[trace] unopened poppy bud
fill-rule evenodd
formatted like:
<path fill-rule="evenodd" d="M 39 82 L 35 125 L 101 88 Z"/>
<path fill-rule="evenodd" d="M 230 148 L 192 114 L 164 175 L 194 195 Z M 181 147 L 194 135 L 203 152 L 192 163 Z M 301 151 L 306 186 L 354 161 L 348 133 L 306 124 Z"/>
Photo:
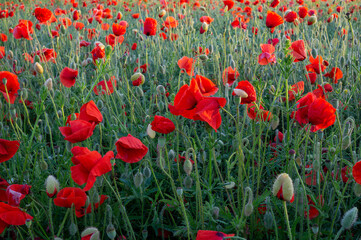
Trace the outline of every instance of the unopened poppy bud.
<path fill-rule="evenodd" d="M 158 85 L 156 89 L 158 94 L 161 95 L 165 95 L 166 91 L 163 85 Z"/>
<path fill-rule="evenodd" d="M 352 228 L 352 227 L 356 221 L 358 217 L 358 211 L 357 207 L 354 207 L 346 212 L 343 217 L 341 221 L 341 225 L 344 229 L 348 230 Z"/>
<path fill-rule="evenodd" d="M 279 117 L 275 115 L 274 115 L 271 120 L 270 125 L 273 130 L 275 130 L 279 125 Z"/>
<path fill-rule="evenodd" d="M 105 54 L 108 58 L 109 57 L 112 51 L 112 46 L 108 45 L 107 45 L 105 49 Z"/>
<path fill-rule="evenodd" d="M 151 177 L 151 173 L 152 174 L 150 169 L 148 166 L 143 169 L 143 174 L 145 178 L 147 178 Z"/>
<path fill-rule="evenodd" d="M 93 62 L 92 58 L 88 58 L 86 59 L 87 63 L 88 64 L 89 64 Z"/>
<path fill-rule="evenodd" d="M 209 25 L 205 22 L 204 21 L 200 29 L 200 33 L 202 34 L 208 31 Z"/>
<path fill-rule="evenodd" d="M 319 230 L 319 226 L 316 224 L 314 224 L 314 226 L 313 224 L 311 228 L 313 233 L 316 234 L 317 234 Z"/>
<path fill-rule="evenodd" d="M 143 179 L 143 175 L 139 170 L 135 175 L 133 179 L 134 183 L 134 184 L 136 187 L 137 188 L 138 188 L 142 185 L 143 181 L 144 177 Z"/>
<path fill-rule="evenodd" d="M 138 86 L 142 85 L 145 81 L 145 77 L 142 73 L 138 72 L 134 74 L 131 77 L 131 79 L 133 86 Z"/>
<path fill-rule="evenodd" d="M 164 110 L 165 106 L 164 102 L 162 101 L 158 101 L 157 104 L 159 111 L 163 112 L 162 111 Z"/>
<path fill-rule="evenodd" d="M 253 210 L 254 208 L 252 203 L 247 203 L 244 208 L 244 213 L 246 217 L 247 215 L 247 217 L 251 215 L 253 212 Z"/>
<path fill-rule="evenodd" d="M 161 10 L 160 10 L 158 14 L 159 18 L 161 18 L 165 16 L 166 12 L 167 11 L 163 9 Z"/>
<path fill-rule="evenodd" d="M 309 17 L 308 20 L 308 25 L 312 25 L 317 22 L 317 18 L 316 15 L 313 15 Z"/>
<path fill-rule="evenodd" d="M 266 212 L 263 219 L 264 225 L 266 229 L 272 229 L 273 227 L 273 217 L 271 212 L 270 211 L 266 211 Z"/>
<path fill-rule="evenodd" d="M 64 240 L 58 237 L 55 237 L 54 240 Z"/>
<path fill-rule="evenodd" d="M 11 61 L 13 59 L 14 55 L 14 54 L 10 49 L 8 52 L 8 57 Z"/>
<path fill-rule="evenodd" d="M 46 80 L 44 84 L 46 88 L 50 91 L 53 89 L 53 82 L 51 78 L 50 78 Z"/>
<path fill-rule="evenodd" d="M 34 65 L 34 70 L 39 74 L 43 74 L 44 70 L 40 63 L 36 62 Z"/>
<path fill-rule="evenodd" d="M 273 186 L 272 191 L 273 195 L 280 199 L 285 201 L 292 202 L 294 201 L 294 189 L 292 180 L 287 173 L 283 173 L 279 175 L 278 176 Z"/>
<path fill-rule="evenodd" d="M 188 176 L 184 179 L 183 183 L 186 189 L 187 188 L 192 188 L 193 183 L 193 179 L 189 176 Z"/>
<path fill-rule="evenodd" d="M 220 210 L 219 207 L 213 207 L 211 211 L 212 216 L 214 219 L 218 219 Z"/>
<path fill-rule="evenodd" d="M 53 175 L 49 175 L 46 180 L 45 182 L 46 190 L 47 195 L 51 198 L 52 197 L 57 194 L 57 193 L 60 189 L 60 186 L 58 181 Z"/>
<path fill-rule="evenodd" d="M 247 98 L 248 96 L 248 95 L 245 91 L 241 89 L 236 89 L 236 87 L 233 91 L 235 95 L 236 94 L 238 97 L 243 98 Z"/>
<path fill-rule="evenodd" d="M 357 183 L 354 183 L 354 185 L 353 190 L 356 196 L 359 197 L 361 196 L 361 185 Z"/>
<path fill-rule="evenodd" d="M 204 54 L 200 55 L 199 58 L 203 61 L 204 61 L 208 60 L 208 56 Z"/>
<path fill-rule="evenodd" d="M 113 224 L 111 223 L 109 223 L 106 230 L 107 236 L 111 239 L 115 239 L 116 236 L 116 234 L 117 236 L 116 231 Z"/>
<path fill-rule="evenodd" d="M 204 6 L 200 6 L 199 9 L 202 11 L 206 11 L 206 8 Z"/>
<path fill-rule="evenodd" d="M 136 96 L 143 97 L 144 97 L 144 92 L 141 87 L 137 87 L 136 86 L 135 91 Z"/>
<path fill-rule="evenodd" d="M 35 55 L 34 60 L 34 62 L 40 62 L 41 60 L 39 55 Z"/>
<path fill-rule="evenodd" d="M 68 141 L 66 143 L 66 148 L 70 153 L 73 146 L 73 144 Z"/>
<path fill-rule="evenodd" d="M 145 230 L 142 230 L 142 235 L 143 239 L 147 239 L 148 237 L 148 233 L 147 229 L 143 229 Z"/>
<path fill-rule="evenodd" d="M 351 136 L 349 135 L 345 135 L 347 136 L 343 137 L 342 142 L 342 149 L 345 150 L 350 146 L 352 142 L 351 141 Z"/>
<path fill-rule="evenodd" d="M 189 176 L 192 171 L 193 167 L 192 162 L 188 159 L 186 159 L 184 163 L 183 168 L 186 174 Z"/>
<path fill-rule="evenodd" d="M 178 196 L 182 196 L 183 194 L 183 189 L 179 187 L 176 189 L 176 191 Z"/>
<path fill-rule="evenodd" d="M 99 240 L 100 238 L 100 233 L 98 229 L 94 227 L 90 227 L 86 228 L 81 234 L 81 237 L 84 238 L 86 236 L 91 235 L 90 239 L 88 240 Z M 72 224 L 74 224 L 76 228 L 76 226 L 73 222 Z"/>
<path fill-rule="evenodd" d="M 149 137 L 153 139 L 154 137 L 155 139 L 156 133 L 153 129 L 152 131 L 152 127 L 150 123 L 147 128 L 147 133 Z"/>
<path fill-rule="evenodd" d="M 83 60 L 81 64 L 82 67 L 86 67 L 88 64 L 87 58 L 86 60 Z"/>
<path fill-rule="evenodd" d="M 69 232 L 69 233 L 72 237 L 73 236 L 77 233 L 78 229 L 76 224 L 72 222 L 69 226 L 69 230 L 68 228 Z"/>
<path fill-rule="evenodd" d="M 168 158 L 171 159 L 175 159 L 175 153 L 173 149 L 171 149 L 168 153 Z"/>
<path fill-rule="evenodd" d="M 40 169 L 44 171 L 48 170 L 48 165 L 43 159 L 40 163 Z"/>

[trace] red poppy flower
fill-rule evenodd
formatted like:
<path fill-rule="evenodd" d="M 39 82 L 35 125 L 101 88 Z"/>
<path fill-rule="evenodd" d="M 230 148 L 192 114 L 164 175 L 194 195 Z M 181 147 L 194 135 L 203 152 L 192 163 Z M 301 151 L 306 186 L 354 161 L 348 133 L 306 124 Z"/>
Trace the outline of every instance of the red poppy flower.
<path fill-rule="evenodd" d="M 0 59 L 3 59 L 5 56 L 5 47 L 1 46 L 0 46 Z"/>
<path fill-rule="evenodd" d="M 359 161 L 353 166 L 352 171 L 352 175 L 354 178 L 357 184 L 361 184 L 361 161 Z"/>
<path fill-rule="evenodd" d="M 313 201 L 309 195 L 307 195 L 309 210 L 310 211 L 305 211 L 305 217 L 307 217 L 307 215 L 310 220 L 311 220 L 317 217 L 318 215 L 319 217 L 319 212 L 314 201 Z M 322 197 L 321 195 L 320 201 L 322 202 Z M 320 197 L 316 198 L 319 199 L 319 198 Z"/>
<path fill-rule="evenodd" d="M 119 24 L 113 23 L 112 28 L 113 32 L 115 36 L 120 36 L 125 34 L 126 32 L 126 26 L 122 24 Z"/>
<path fill-rule="evenodd" d="M 197 84 L 200 91 L 204 97 L 212 96 L 213 95 L 218 91 L 218 87 L 209 79 L 205 77 L 200 75 L 196 75 L 195 80 L 194 77 L 191 81 L 191 85 L 193 84 Z"/>
<path fill-rule="evenodd" d="M 71 26 L 72 22 L 70 18 L 64 17 L 66 18 L 59 18 L 59 19 L 61 23 L 64 27 L 66 29 Z"/>
<path fill-rule="evenodd" d="M 105 56 L 105 49 L 104 45 L 97 43 L 96 46 L 91 52 L 93 58 L 93 62 L 95 63 L 97 59 L 103 59 Z"/>
<path fill-rule="evenodd" d="M 310 72 L 314 72 L 318 74 L 325 71 L 326 67 L 326 63 L 321 56 L 317 56 L 316 58 L 313 58 L 311 54 L 309 60 L 310 60 L 310 64 L 308 65 L 306 65 L 306 70 Z"/>
<path fill-rule="evenodd" d="M 154 36 L 156 35 L 157 27 L 157 20 L 156 20 L 152 18 L 146 18 L 144 22 L 144 29 L 143 33 L 148 36 Z"/>
<path fill-rule="evenodd" d="M 105 40 L 107 44 L 113 47 L 115 47 L 116 44 L 122 44 L 124 40 L 124 36 L 120 36 L 118 37 L 113 34 L 108 34 L 110 35 L 106 36 Z"/>
<path fill-rule="evenodd" d="M 104 174 L 111 171 L 112 169 L 110 160 L 115 157 L 112 151 L 107 152 L 103 158 L 97 151 L 91 151 L 85 147 L 74 146 L 71 151 L 73 155 L 72 161 L 75 166 L 71 166 L 71 174 L 72 178 L 77 185 L 82 185 L 86 183 L 86 185 L 83 190 L 86 191 L 90 190 L 93 186 L 96 180 L 96 177 L 102 176 Z"/>
<path fill-rule="evenodd" d="M 91 43 L 92 42 L 88 42 L 83 40 L 80 42 L 80 47 L 88 47 Z"/>
<path fill-rule="evenodd" d="M 305 48 L 304 41 L 302 40 L 298 40 L 292 43 L 290 48 L 288 49 L 292 50 L 291 54 L 293 55 L 294 61 L 295 62 L 297 62 L 305 60 L 307 58 L 307 54 Z"/>
<path fill-rule="evenodd" d="M 247 104 L 247 114 L 250 119 L 258 121 L 269 121 L 271 120 L 273 116 L 271 112 L 264 110 L 264 108 L 261 104 L 257 110 L 257 108 L 254 102 L 253 103 Z"/>
<path fill-rule="evenodd" d="M 150 64 L 144 64 L 140 66 L 140 70 L 142 70 L 139 72 L 143 73 L 146 73 L 147 71 L 148 65 Z M 133 72 L 136 73 L 138 71 L 138 67 L 134 68 Z"/>
<path fill-rule="evenodd" d="M 168 28 L 176 28 L 178 26 L 178 22 L 174 17 L 170 16 L 168 17 L 167 17 L 163 24 L 163 26 L 167 27 Z"/>
<path fill-rule="evenodd" d="M 76 22 L 72 25 L 74 25 L 75 29 L 79 31 L 83 29 L 85 26 L 83 23 L 79 22 Z"/>
<path fill-rule="evenodd" d="M 317 98 L 315 94 L 311 93 L 309 93 L 297 101 L 297 110 L 294 117 L 297 122 L 302 126 L 308 123 L 309 123 L 308 112 L 309 107 L 313 102 Z"/>
<path fill-rule="evenodd" d="M 256 92 L 253 86 L 249 81 L 245 80 L 244 81 L 240 81 L 233 91 L 232 94 L 233 96 L 237 96 L 236 95 L 241 97 L 241 101 L 240 104 L 246 104 L 251 103 L 256 101 Z"/>
<path fill-rule="evenodd" d="M 278 6 L 280 2 L 280 0 L 273 0 L 273 1 L 270 5 L 270 7 L 274 8 Z"/>
<path fill-rule="evenodd" d="M 73 13 L 73 20 L 75 21 L 79 20 L 80 16 L 80 15 L 79 11 L 75 10 Z"/>
<path fill-rule="evenodd" d="M 2 202 L 0 202 L 0 234 L 3 233 L 6 228 L 7 227 L 11 225 L 17 225 L 15 226 L 23 225 L 27 222 L 26 221 L 34 219 L 33 218 L 33 217 L 26 213 L 22 211 L 17 207 L 14 207 Z"/>
<path fill-rule="evenodd" d="M 79 113 L 74 113 L 69 115 L 68 115 L 65 125 L 68 126 L 70 125 L 70 121 L 76 120 L 79 119 Z"/>
<path fill-rule="evenodd" d="M 304 6 L 300 6 L 302 7 L 299 7 L 299 9 L 298 13 L 299 17 L 303 19 L 304 18 L 308 15 L 308 8 Z"/>
<path fill-rule="evenodd" d="M 204 23 L 204 22 L 208 24 L 211 24 L 214 20 L 214 19 L 208 16 L 203 16 L 200 18 L 200 22 Z"/>
<path fill-rule="evenodd" d="M 9 185 L 9 183 L 4 179 L 0 177 L 0 202 L 7 202 L 8 200 L 8 198 L 6 194 L 6 190 Z"/>
<path fill-rule="evenodd" d="M 30 55 L 26 53 L 24 54 L 25 56 L 25 60 L 29 61 L 32 63 L 34 63 L 34 59 L 32 59 L 36 56 L 39 56 L 40 58 L 40 62 L 44 62 L 53 61 L 51 62 L 55 63 L 55 58 L 57 57 L 57 53 L 52 49 L 49 49 L 45 48 L 43 49 L 38 51 Z"/>
<path fill-rule="evenodd" d="M 266 25 L 267 27 L 272 29 L 279 25 L 283 24 L 283 20 L 281 16 L 276 13 L 272 11 L 268 11 L 267 14 L 266 21 Z"/>
<path fill-rule="evenodd" d="M 7 34 L 6 36 L 4 33 L 0 33 L 0 41 L 5 42 L 9 41 L 8 40 Z"/>
<path fill-rule="evenodd" d="M 330 72 L 325 74 L 324 76 L 327 77 L 331 78 L 333 81 L 333 83 L 337 84 L 339 79 L 341 79 L 343 77 L 343 73 L 342 73 L 341 69 L 337 68 L 339 67 L 334 67 Z"/>
<path fill-rule="evenodd" d="M 116 86 L 116 81 L 114 76 L 107 81 L 105 80 L 99 82 L 94 88 L 94 93 L 97 95 L 99 95 L 99 90 L 101 94 L 104 94 L 109 95 L 113 93 Z"/>
<path fill-rule="evenodd" d="M 76 209 L 75 213 L 78 218 L 82 217 L 86 214 L 88 214 L 97 209 L 103 204 L 106 199 L 108 199 L 108 196 L 104 195 L 101 195 L 100 197 L 100 201 L 96 203 L 93 204 L 93 205 L 89 203 L 85 210 L 82 206 L 82 208 Z M 90 240 L 90 238 L 88 239 L 89 240 Z M 88 238 L 84 238 L 86 239 Z"/>
<path fill-rule="evenodd" d="M 178 155 L 178 159 L 177 156 L 174 160 L 174 162 L 178 162 L 179 160 L 180 163 L 184 163 L 186 159 L 185 157 L 180 155 L 179 153 Z M 194 164 L 194 160 L 190 159 L 189 159 L 192 164 Z"/>
<path fill-rule="evenodd" d="M 20 201 L 25 198 L 25 196 L 29 194 L 31 186 L 26 184 L 24 185 L 17 184 L 13 184 L 9 186 L 8 186 L 6 190 L 7 201 L 9 205 L 14 206 L 18 206 L 20 205 Z"/>
<path fill-rule="evenodd" d="M 125 137 L 121 137 L 116 143 L 117 153 L 116 158 L 128 163 L 134 163 L 138 162 L 147 154 L 148 150 L 148 148 L 138 139 L 129 134 Z"/>
<path fill-rule="evenodd" d="M 156 132 L 164 134 L 168 134 L 174 131 L 175 130 L 175 126 L 173 122 L 169 119 L 165 117 L 161 116 L 155 115 L 154 119 L 151 123 L 151 129 Z"/>
<path fill-rule="evenodd" d="M 71 69 L 71 68 L 66 67 L 61 71 L 60 76 L 60 80 L 63 85 L 68 88 L 72 87 L 75 84 L 77 76 L 78 76 L 78 71 L 76 70 Z"/>
<path fill-rule="evenodd" d="M 193 58 L 189 58 L 185 56 L 183 57 L 177 62 L 179 67 L 182 71 L 182 72 L 186 71 L 186 72 L 189 76 L 193 76 L 194 75 L 193 62 L 194 62 Z"/>
<path fill-rule="evenodd" d="M 233 85 L 233 84 L 237 78 L 238 78 L 240 74 L 239 73 L 236 69 L 234 69 L 231 67 L 227 67 L 223 72 L 222 76 L 223 82 L 223 83 L 225 86 L 227 82 L 229 86 Z"/>
<path fill-rule="evenodd" d="M 271 44 L 260 44 L 260 45 L 262 52 L 258 57 L 258 63 L 261 65 L 266 65 L 270 63 L 276 63 L 276 59 L 275 54 L 273 54 L 275 50 L 275 47 Z"/>
<path fill-rule="evenodd" d="M 80 109 L 79 118 L 81 120 L 88 121 L 86 122 L 98 124 L 103 121 L 103 117 L 101 113 L 97 107 L 93 100 L 92 100 L 87 103 L 83 105 Z"/>
<path fill-rule="evenodd" d="M 34 13 L 35 17 L 40 23 L 47 22 L 51 18 L 53 14 L 52 13 L 49 9 L 45 8 L 41 8 L 37 7 L 39 8 L 35 8 Z"/>
<path fill-rule="evenodd" d="M 224 9 L 226 7 L 228 7 L 228 10 L 232 9 L 234 5 L 235 4 L 233 0 L 223 0 L 224 5 Z"/>
<path fill-rule="evenodd" d="M 134 19 L 138 19 L 140 15 L 139 13 L 134 13 L 136 14 L 132 14 L 132 16 Z"/>
<path fill-rule="evenodd" d="M 131 48 L 134 52 L 137 48 L 137 43 L 133 43 L 133 44 Z"/>
<path fill-rule="evenodd" d="M 59 127 L 59 129 L 61 133 L 65 138 L 63 139 L 73 143 L 81 142 L 92 136 L 94 128 L 96 127 L 95 123 L 90 123 L 86 121 L 82 120 L 78 120 L 70 121 L 69 124 L 71 126 Z"/>
<path fill-rule="evenodd" d="M 311 84 L 314 84 L 315 83 L 317 78 L 317 74 L 313 72 L 309 73 L 305 76 L 308 76 L 308 78 Z"/>
<path fill-rule="evenodd" d="M 232 237 L 236 235 L 234 234 L 226 234 L 222 232 L 206 230 L 199 230 L 197 233 L 196 240 L 223 240 L 230 239 L 226 237 Z"/>
<path fill-rule="evenodd" d="M 291 101 L 295 100 L 295 95 L 299 94 L 303 94 L 304 90 L 304 83 L 305 82 L 301 81 L 291 86 L 290 90 L 288 92 L 288 100 Z M 285 97 L 283 100 L 284 101 L 286 101 Z"/>
<path fill-rule="evenodd" d="M 0 71 L 0 80 L 1 78 L 0 85 L 0 91 L 3 95 L 6 101 L 10 103 L 10 104 L 14 104 L 15 100 L 17 96 L 18 90 L 20 89 L 20 85 L 18 81 L 18 77 L 14 74 L 6 71 Z M 6 79 L 6 84 L 4 84 L 4 79 Z"/>
<path fill-rule="evenodd" d="M 29 35 L 32 34 L 33 34 L 33 24 L 31 21 L 25 20 L 19 20 L 19 24 L 14 27 L 13 31 L 13 35 L 15 39 L 19 39 L 24 38 L 28 40 L 32 40 L 33 38 Z"/>
<path fill-rule="evenodd" d="M 297 13 L 293 11 L 288 12 L 285 16 L 285 21 L 288 22 L 293 23 L 297 18 Z"/>
<path fill-rule="evenodd" d="M 71 208 L 73 204 L 76 210 L 84 206 L 86 202 L 87 198 L 85 191 L 79 188 L 73 187 L 68 187 L 61 189 L 54 200 L 54 204 L 60 207 Z"/>
<path fill-rule="evenodd" d="M 321 129 L 324 129 L 334 124 L 336 117 L 335 113 L 336 109 L 329 103 L 325 100 L 321 98 L 319 98 L 315 100 L 314 99 L 313 103 L 309 106 L 308 113 L 309 122 L 312 124 L 311 131 L 314 132 Z"/>

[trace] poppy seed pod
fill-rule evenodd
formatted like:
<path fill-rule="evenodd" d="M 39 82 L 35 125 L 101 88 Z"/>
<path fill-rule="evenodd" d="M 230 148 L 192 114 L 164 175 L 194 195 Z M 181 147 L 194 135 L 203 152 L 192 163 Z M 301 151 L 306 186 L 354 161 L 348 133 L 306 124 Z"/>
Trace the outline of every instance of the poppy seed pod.
<path fill-rule="evenodd" d="M 34 70 L 39 74 L 43 74 L 44 70 L 40 63 L 36 62 L 34 65 Z"/>
<path fill-rule="evenodd" d="M 60 190 L 60 186 L 58 181 L 54 176 L 50 175 L 49 175 L 46 180 L 45 182 L 46 190 L 47 195 L 51 198 L 52 197 Z"/>
<path fill-rule="evenodd" d="M 287 173 L 281 173 L 277 178 L 273 186 L 272 192 L 274 196 L 275 196 L 281 200 L 292 202 L 294 201 L 294 189 L 292 180 Z"/>
<path fill-rule="evenodd" d="M 344 229 L 348 230 L 352 228 L 352 227 L 356 221 L 358 217 L 358 211 L 357 207 L 355 207 L 347 211 L 344 215 L 344 216 L 341 221 L 341 225 Z"/>

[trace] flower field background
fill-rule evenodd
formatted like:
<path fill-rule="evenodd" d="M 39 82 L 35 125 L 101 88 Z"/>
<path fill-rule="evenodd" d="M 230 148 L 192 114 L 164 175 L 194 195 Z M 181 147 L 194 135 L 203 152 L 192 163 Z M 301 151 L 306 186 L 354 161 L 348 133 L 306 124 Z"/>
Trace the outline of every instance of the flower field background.
<path fill-rule="evenodd" d="M 361 193 L 361 122 L 360 1 L 244 0 L 205 1 L 185 0 L 168 1 L 160 0 L 118 1 L 114 0 L 28 1 L 0 2 L 0 191 L 0 239 L 194 239 L 201 240 L 248 239 L 360 239 L 361 229 L 358 213 Z"/>

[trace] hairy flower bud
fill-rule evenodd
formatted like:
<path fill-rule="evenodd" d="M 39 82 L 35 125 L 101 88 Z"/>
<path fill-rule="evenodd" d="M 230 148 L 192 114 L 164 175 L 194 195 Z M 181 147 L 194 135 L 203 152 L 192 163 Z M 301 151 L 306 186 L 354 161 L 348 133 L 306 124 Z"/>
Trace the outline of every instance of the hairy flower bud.
<path fill-rule="evenodd" d="M 60 190 L 60 185 L 58 181 L 53 175 L 49 175 L 46 180 L 45 182 L 46 190 L 47 195 L 51 198 L 52 197 Z"/>
<path fill-rule="evenodd" d="M 46 80 L 44 84 L 46 88 L 50 91 L 53 89 L 53 82 L 51 78 L 50 78 Z"/>
<path fill-rule="evenodd" d="M 358 211 L 357 207 L 354 207 L 346 212 L 343 217 L 341 221 L 341 225 L 344 229 L 348 230 L 352 228 L 352 227 L 356 221 L 358 217 Z"/>
<path fill-rule="evenodd" d="M 150 123 L 147 128 L 147 133 L 149 137 L 153 139 L 154 137 L 155 139 L 156 133 L 153 129 L 152 131 L 152 127 Z"/>
<path fill-rule="evenodd" d="M 280 199 L 285 201 L 292 202 L 294 201 L 294 189 L 292 180 L 287 173 L 283 173 L 279 175 L 274 183 L 272 191 L 273 195 Z"/>
<path fill-rule="evenodd" d="M 139 170 L 135 175 L 133 179 L 134 181 L 135 186 L 138 188 L 142 185 L 144 178 L 143 179 L 143 175 Z"/>
<path fill-rule="evenodd" d="M 81 234 L 81 237 L 84 238 L 86 236 L 92 235 L 91 236 L 89 239 L 90 240 L 99 240 L 100 238 L 100 233 L 98 229 L 94 227 L 90 227 L 86 228 Z"/>
<path fill-rule="evenodd" d="M 37 62 L 34 64 L 34 70 L 39 74 L 43 74 L 44 70 L 41 64 Z"/>
<path fill-rule="evenodd" d="M 106 229 L 107 236 L 111 239 L 115 239 L 115 238 L 117 234 L 113 224 L 111 223 L 109 223 Z"/>
<path fill-rule="evenodd" d="M 184 163 L 183 168 L 186 174 L 189 176 L 192 171 L 193 167 L 192 162 L 188 159 L 186 159 Z"/>

